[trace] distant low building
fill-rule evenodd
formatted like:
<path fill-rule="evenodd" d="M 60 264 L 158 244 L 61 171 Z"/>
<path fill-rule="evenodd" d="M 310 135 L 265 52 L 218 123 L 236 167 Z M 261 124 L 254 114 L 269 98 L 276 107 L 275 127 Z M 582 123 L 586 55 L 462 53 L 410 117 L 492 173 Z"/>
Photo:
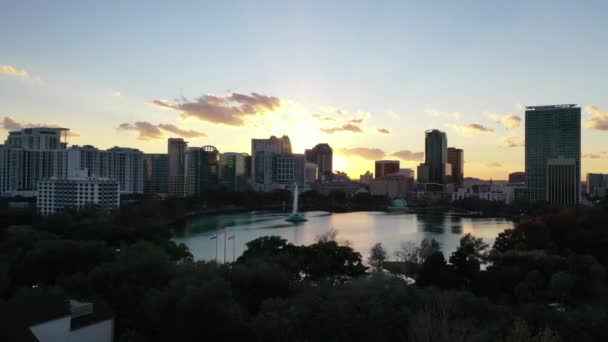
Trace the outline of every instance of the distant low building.
<path fill-rule="evenodd" d="M 359 182 L 360 184 L 364 185 L 368 185 L 374 180 L 373 173 L 366 171 L 366 173 L 362 175 L 360 175 Z"/>
<path fill-rule="evenodd" d="M 513 184 L 525 184 L 525 172 L 514 172 L 510 174 L 509 173 L 508 182 L 508 183 Z"/>
<path fill-rule="evenodd" d="M 414 182 L 413 178 L 395 174 L 390 176 L 386 176 L 381 179 L 373 180 L 370 184 L 370 194 L 374 196 L 385 196 L 391 199 L 401 198 L 405 198 L 407 192 L 412 191 L 414 187 Z"/>
<path fill-rule="evenodd" d="M 38 182 L 37 208 L 42 215 L 50 215 L 61 209 L 72 208 L 78 209 L 89 206 L 93 206 L 105 209 L 111 209 L 118 208 L 120 204 L 120 198 L 119 185 L 118 181 L 112 180 L 105 178 L 89 177 L 82 174 L 64 178 L 51 178 L 42 180 Z"/>

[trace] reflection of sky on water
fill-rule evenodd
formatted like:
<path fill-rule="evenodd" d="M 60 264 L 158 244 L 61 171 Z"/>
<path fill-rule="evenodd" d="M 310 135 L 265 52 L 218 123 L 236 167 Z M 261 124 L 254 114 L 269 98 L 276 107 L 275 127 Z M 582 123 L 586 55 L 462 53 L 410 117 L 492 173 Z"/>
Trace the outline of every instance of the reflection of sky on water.
<path fill-rule="evenodd" d="M 202 216 L 193 219 L 174 241 L 186 243 L 196 259 L 214 260 L 217 246 L 219 259 L 223 261 L 224 247 L 224 235 L 220 235 L 217 240 L 209 239 L 220 225 L 224 225 L 227 236 L 234 234 L 237 238 L 234 242 L 226 240 L 226 259 L 232 260 L 234 246 L 237 258 L 244 250 L 247 242 L 264 235 L 278 235 L 297 245 L 314 243 L 319 237 L 332 230 L 338 231 L 337 241 L 347 242 L 366 258 L 371 247 L 378 242 L 382 243 L 392 256 L 402 242 L 411 241 L 418 243 L 425 238 L 435 238 L 440 244 L 447 258 L 458 245 L 460 237 L 464 234 L 469 233 L 482 238 L 491 244 L 496 236 L 505 229 L 512 227 L 512 223 L 503 219 L 471 218 L 464 218 L 449 214 L 437 213 L 418 214 L 410 213 L 361 212 L 334 214 L 323 212 L 305 212 L 308 222 L 295 224 L 284 221 L 288 214 L 280 213 L 253 212 Z"/>

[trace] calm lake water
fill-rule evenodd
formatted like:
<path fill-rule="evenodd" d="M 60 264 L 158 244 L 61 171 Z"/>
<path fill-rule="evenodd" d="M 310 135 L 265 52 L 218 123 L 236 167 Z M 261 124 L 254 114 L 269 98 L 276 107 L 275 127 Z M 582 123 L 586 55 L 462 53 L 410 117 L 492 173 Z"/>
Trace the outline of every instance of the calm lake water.
<path fill-rule="evenodd" d="M 464 218 L 448 213 L 396 213 L 374 212 L 333 213 L 321 212 L 308 212 L 304 214 L 309 221 L 296 224 L 285 221 L 287 213 L 250 212 L 219 215 L 203 215 L 192 219 L 185 228 L 174 240 L 178 243 L 184 243 L 188 247 L 196 260 L 213 260 L 216 256 L 216 245 L 219 262 L 224 261 L 224 234 L 219 235 L 218 239 L 211 239 L 219 225 L 224 225 L 227 236 L 235 235 L 235 241 L 226 240 L 226 259 L 231 262 L 234 256 L 241 256 L 247 242 L 262 236 L 277 235 L 297 245 L 305 245 L 313 243 L 321 236 L 333 230 L 337 232 L 336 241 L 346 242 L 366 258 L 371 247 L 379 241 L 389 253 L 391 258 L 402 242 L 412 241 L 418 244 L 425 238 L 434 238 L 439 242 L 446 258 L 458 247 L 460 236 L 469 233 L 482 238 L 491 245 L 498 233 L 514 226 L 511 221 L 495 218 Z"/>

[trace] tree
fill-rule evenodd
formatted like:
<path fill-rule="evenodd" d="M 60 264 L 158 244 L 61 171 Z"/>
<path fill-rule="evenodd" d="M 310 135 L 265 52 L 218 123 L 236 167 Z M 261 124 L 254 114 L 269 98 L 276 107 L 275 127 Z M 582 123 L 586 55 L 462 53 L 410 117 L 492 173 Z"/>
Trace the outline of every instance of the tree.
<path fill-rule="evenodd" d="M 430 256 L 439 251 L 440 251 L 440 246 L 438 242 L 434 239 L 432 238 L 426 238 L 421 241 L 421 242 L 419 250 L 419 256 L 422 260 L 421 261 L 423 262 L 427 260 Z"/>
<path fill-rule="evenodd" d="M 549 292 L 551 296 L 562 303 L 563 303 L 569 294 L 573 286 L 573 281 L 571 275 L 565 272 L 556 272 L 551 278 L 549 285 Z"/>
<path fill-rule="evenodd" d="M 420 257 L 420 247 L 416 246 L 415 242 L 408 241 L 410 242 L 405 242 L 401 243 L 399 250 L 395 251 L 395 256 L 399 262 L 419 263 L 422 261 Z"/>
<path fill-rule="evenodd" d="M 385 249 L 383 247 L 381 243 L 376 243 L 372 248 L 370 252 L 370 255 L 368 259 L 368 262 L 371 266 L 374 271 L 378 272 L 382 270 L 384 262 L 385 262 L 387 253 Z"/>
<path fill-rule="evenodd" d="M 486 249 L 488 248 L 488 244 L 484 242 L 481 238 L 477 238 L 470 234 L 466 234 L 461 238 L 459 247 L 452 255 L 449 260 L 454 267 L 456 271 L 466 276 L 471 277 L 480 271 L 480 266 L 487 261 L 487 256 Z"/>

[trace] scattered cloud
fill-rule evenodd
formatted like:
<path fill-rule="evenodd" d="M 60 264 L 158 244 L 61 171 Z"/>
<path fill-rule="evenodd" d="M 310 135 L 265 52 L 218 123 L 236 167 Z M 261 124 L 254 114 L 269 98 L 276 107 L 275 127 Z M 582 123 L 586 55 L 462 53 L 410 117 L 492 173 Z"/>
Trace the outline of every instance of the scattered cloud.
<path fill-rule="evenodd" d="M 524 147 L 525 145 L 525 139 L 522 137 L 504 137 L 502 141 L 502 145 L 506 147 L 514 148 L 515 147 Z"/>
<path fill-rule="evenodd" d="M 233 92 L 226 96 L 204 95 L 193 101 L 183 98 L 171 102 L 164 100 L 153 100 L 152 103 L 160 107 L 176 110 L 181 112 L 184 118 L 192 117 L 215 124 L 223 124 L 235 126 L 242 126 L 245 124 L 244 119 L 248 116 L 253 116 L 276 110 L 281 107 L 281 100 L 277 97 L 261 95 L 256 93 L 244 94 Z"/>
<path fill-rule="evenodd" d="M 434 117 L 438 117 L 456 121 L 460 121 L 460 113 L 458 112 L 445 112 L 439 111 L 435 109 L 426 109 L 425 112 L 428 116 Z"/>
<path fill-rule="evenodd" d="M 328 128 L 321 128 L 320 130 L 325 133 L 330 134 L 332 134 L 338 132 L 345 132 L 361 133 L 363 132 L 360 127 L 352 124 L 346 124 L 338 127 Z"/>
<path fill-rule="evenodd" d="M 502 125 L 506 130 L 512 130 L 521 127 L 521 117 L 510 113 L 505 115 L 500 115 L 496 113 L 490 112 L 484 112 L 484 115 L 488 117 L 495 122 Z"/>
<path fill-rule="evenodd" d="M 320 121 L 336 121 L 337 119 L 333 117 L 321 115 L 322 114 L 313 114 L 312 117 L 315 118 Z"/>
<path fill-rule="evenodd" d="M 26 128 L 48 127 L 49 128 L 63 128 L 63 126 L 55 124 L 51 124 L 33 123 L 29 122 L 19 121 L 14 118 L 10 116 L 5 116 L 2 121 L 2 125 L 5 130 L 10 131 L 17 131 Z M 67 133 L 67 137 L 77 137 L 81 136 L 79 132 L 68 130 Z"/>
<path fill-rule="evenodd" d="M 121 123 L 117 129 L 120 131 L 133 131 L 138 133 L 138 139 L 146 141 L 152 140 L 163 139 L 165 136 L 165 131 L 185 138 L 198 138 L 207 136 L 205 133 L 193 130 L 182 129 L 172 124 L 160 124 L 156 125 L 145 121 L 139 121 L 132 124 L 130 123 Z"/>
<path fill-rule="evenodd" d="M 483 125 L 478 123 L 469 123 L 471 124 L 467 124 L 453 125 L 454 128 L 462 134 L 465 135 L 470 135 L 485 134 L 494 132 L 494 130 Z"/>
<path fill-rule="evenodd" d="M 388 129 L 382 128 L 377 129 L 378 132 L 382 134 L 390 134 L 390 131 Z"/>
<path fill-rule="evenodd" d="M 0 65 L 0 73 L 6 74 L 11 76 L 15 76 L 23 78 L 29 78 L 29 73 L 25 70 L 20 70 L 10 65 Z"/>
<path fill-rule="evenodd" d="M 178 135 L 179 136 L 187 138 L 193 138 L 206 137 L 207 135 L 205 133 L 193 130 L 190 130 L 182 129 L 174 125 L 170 124 L 159 124 L 158 127 L 165 131 L 173 133 Z"/>
<path fill-rule="evenodd" d="M 121 92 L 117 90 L 113 90 L 112 89 L 111 94 L 114 97 L 118 97 L 122 96 Z"/>
<path fill-rule="evenodd" d="M 605 131 L 608 130 L 608 112 L 601 111 L 598 107 L 594 106 L 585 106 L 585 111 L 591 115 L 590 119 L 586 121 L 586 125 L 588 128 Z"/>
<path fill-rule="evenodd" d="M 582 157 L 586 159 L 601 159 L 601 155 L 600 154 L 590 153 L 584 153 Z"/>
<path fill-rule="evenodd" d="M 408 150 L 404 150 L 396 152 L 395 152 L 391 154 L 391 156 L 395 156 L 401 160 L 414 161 L 422 161 L 424 158 L 424 152 L 415 152 Z"/>
<path fill-rule="evenodd" d="M 497 162 L 490 162 L 492 163 L 487 163 L 486 166 L 489 167 L 502 167 L 502 164 Z"/>
<path fill-rule="evenodd" d="M 121 131 L 134 131 L 138 133 L 138 139 L 147 141 L 148 140 L 163 139 L 164 135 L 161 129 L 155 125 L 148 122 L 143 121 L 139 121 L 132 124 L 128 123 L 123 123 L 119 125 L 118 130 Z"/>
<path fill-rule="evenodd" d="M 351 156 L 363 158 L 363 159 L 374 160 L 382 159 L 386 154 L 383 150 L 376 148 L 357 147 L 355 148 L 343 148 L 337 151 L 338 153 L 344 156 L 350 157 Z"/>

